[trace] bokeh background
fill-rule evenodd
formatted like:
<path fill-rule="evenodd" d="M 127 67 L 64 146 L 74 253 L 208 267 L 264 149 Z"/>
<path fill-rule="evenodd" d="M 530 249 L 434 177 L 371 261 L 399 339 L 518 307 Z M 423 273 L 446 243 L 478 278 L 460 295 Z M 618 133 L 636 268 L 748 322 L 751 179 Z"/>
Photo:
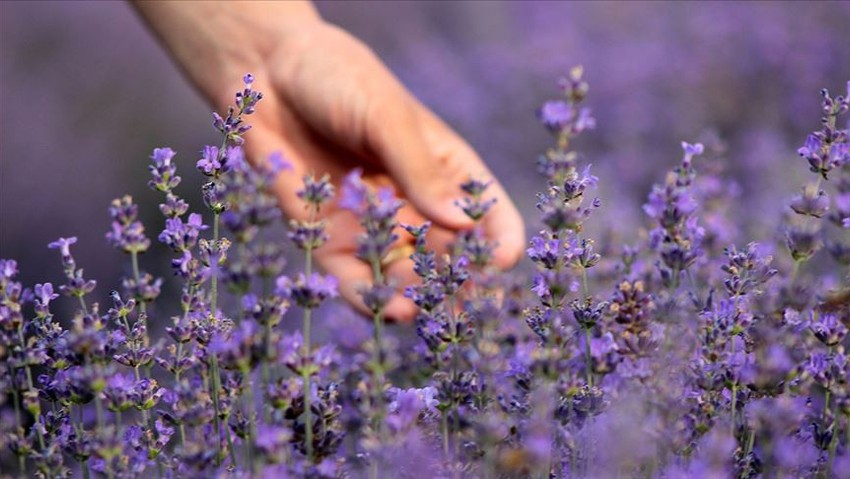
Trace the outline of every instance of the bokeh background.
<path fill-rule="evenodd" d="M 598 128 L 581 139 L 582 160 L 593 164 L 604 206 L 593 220 L 596 228 L 610 228 L 630 236 L 644 221 L 640 208 L 652 183 L 680 159 L 680 141 L 719 137 L 728 147 L 720 167 L 739 182 L 741 194 L 731 215 L 753 233 L 772 237 L 784 202 L 806 178 L 806 166 L 794 151 L 818 125 L 820 87 L 843 93 L 850 71 L 850 2 L 655 3 L 455 2 L 318 2 L 322 15 L 367 42 L 412 91 L 451 124 L 483 155 L 529 219 L 534 217 L 534 194 L 540 183 L 532 165 L 549 143 L 548 133 L 535 122 L 535 108 L 556 93 L 556 80 L 574 65 L 583 64 L 592 89 L 588 102 L 597 117 Z M 78 236 L 76 259 L 100 285 L 94 297 L 102 301 L 127 267 L 126 259 L 105 245 L 109 200 L 129 192 L 142 204 L 142 218 L 153 238 L 161 228 L 157 194 L 147 190 L 147 157 L 154 146 L 170 146 L 178 151 L 178 166 L 188 181 L 180 188 L 185 193 L 200 182 L 191 168 L 202 145 L 215 139 L 208 107 L 186 83 L 126 2 L 0 2 L 0 257 L 18 259 L 25 284 L 61 280 L 59 256 L 45 246 L 60 236 Z M 165 250 L 157 245 L 142 260 L 144 270 L 170 278 Z"/>

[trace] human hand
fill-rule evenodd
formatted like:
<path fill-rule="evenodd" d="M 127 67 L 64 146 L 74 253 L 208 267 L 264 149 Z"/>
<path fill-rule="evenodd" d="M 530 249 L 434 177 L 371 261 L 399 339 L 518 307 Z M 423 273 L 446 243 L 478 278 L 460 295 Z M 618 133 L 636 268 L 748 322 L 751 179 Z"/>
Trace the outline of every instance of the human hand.
<path fill-rule="evenodd" d="M 489 180 L 493 175 L 470 146 L 434 114 L 414 98 L 363 43 L 342 30 L 322 21 L 307 4 L 298 4 L 297 23 L 275 7 L 239 4 L 239 8 L 228 13 L 233 4 L 170 5 L 178 11 L 158 20 L 154 6 L 140 3 L 139 9 L 168 44 L 180 64 L 216 107 L 227 103 L 243 72 L 254 72 L 256 89 L 264 92 L 263 104 L 252 117 L 253 128 L 246 138 L 246 151 L 251 161 L 259 161 L 280 150 L 292 163 L 296 174 L 281 175 L 274 187 L 282 208 L 289 218 L 306 219 L 305 205 L 295 197 L 303 175 L 328 173 L 336 186 L 353 167 L 364 168 L 364 181 L 375 186 L 391 186 L 407 203 L 399 212 L 399 222 L 417 225 L 429 219 L 434 224 L 427 238 L 432 248 L 444 252 L 460 230 L 473 226 L 454 203 L 459 194 L 459 185 L 470 177 Z M 357 287 L 371 282 L 371 269 L 355 257 L 355 231 L 360 230 L 356 216 L 333 205 L 323 211 L 331 239 L 314 253 L 319 266 L 339 279 L 341 296 L 363 311 Z M 487 192 L 498 200 L 481 224 L 487 238 L 497 243 L 494 260 L 497 267 L 508 268 L 520 258 L 525 242 L 522 218 L 500 184 L 494 182 Z M 386 274 L 399 290 L 416 281 L 411 260 L 404 258 L 387 265 Z M 185 23 L 203 18 L 210 33 L 196 49 L 187 44 L 178 32 L 194 31 L 186 25 L 173 26 L 175 17 Z M 402 321 L 412 320 L 417 308 L 398 293 L 385 308 L 386 317 Z M 244 42 L 218 38 L 212 25 L 217 21 L 238 23 L 241 18 Z M 402 232 L 400 241 L 409 241 L 409 236 Z M 227 45 L 239 44 L 229 51 Z"/>

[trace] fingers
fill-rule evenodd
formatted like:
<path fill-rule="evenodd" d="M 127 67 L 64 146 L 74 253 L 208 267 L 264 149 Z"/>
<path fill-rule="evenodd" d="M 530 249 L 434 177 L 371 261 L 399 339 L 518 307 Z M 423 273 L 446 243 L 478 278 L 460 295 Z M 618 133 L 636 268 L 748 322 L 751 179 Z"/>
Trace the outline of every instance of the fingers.
<path fill-rule="evenodd" d="M 486 192 L 487 197 L 495 198 L 496 202 L 483 220 L 484 231 L 487 238 L 498 243 L 494 253 L 494 263 L 503 270 L 512 267 L 521 257 L 526 246 L 525 227 L 521 215 L 503 187 L 472 148 L 446 124 L 424 106 L 418 106 L 418 112 L 423 138 L 434 156 L 444 158 L 443 163 L 454 163 L 459 166 L 449 169 L 455 176 L 445 176 L 443 181 L 450 182 L 455 189 L 454 197 L 458 196 L 458 185 L 471 177 L 484 180 L 494 180 Z"/>
<path fill-rule="evenodd" d="M 495 180 L 487 192 L 498 201 L 483 221 L 486 236 L 498 244 L 494 252 L 494 263 L 504 269 L 511 267 L 520 259 L 525 245 L 525 233 L 522 218 L 507 193 L 473 149 L 449 127 L 426 108 L 411 98 L 405 102 L 395 99 L 389 104 L 381 103 L 374 108 L 374 116 L 367 121 L 367 133 L 373 139 L 373 144 L 393 178 L 397 181 L 404 194 L 418 211 L 438 225 L 455 230 L 471 228 L 471 222 L 454 203 L 460 195 L 459 185 L 471 177 Z"/>
<path fill-rule="evenodd" d="M 324 254 L 317 254 L 316 258 L 321 267 L 329 274 L 335 276 L 339 281 L 339 292 L 342 297 L 364 315 L 372 315 L 362 300 L 360 290 L 374 283 L 371 268 L 360 260 L 350 251 L 326 252 Z M 396 292 L 384 308 L 384 315 L 387 320 L 404 323 L 412 322 L 417 312 L 417 308 L 411 300 L 403 296 L 403 290 L 405 286 L 412 284 L 415 278 L 410 278 L 403 272 L 406 268 L 412 275 L 412 264 L 409 259 L 403 259 L 391 264 L 386 274 L 396 288 Z"/>
<path fill-rule="evenodd" d="M 331 207 L 323 213 L 327 220 L 329 241 L 314 253 L 317 264 L 327 273 L 339 278 L 341 296 L 363 314 L 370 315 L 362 300 L 359 288 L 372 284 L 372 269 L 356 257 L 356 235 L 362 230 L 356 217 L 349 212 Z M 302 187 L 301 177 L 309 171 L 302 148 L 294 150 L 273 131 L 260 125 L 252 131 L 254 161 L 261 161 L 272 152 L 285 150 L 289 159 L 293 162 L 293 171 L 282 174 L 276 180 L 275 191 L 280 203 L 290 218 L 303 217 L 304 213 L 301 202 L 295 197 L 295 192 Z M 413 262 L 408 258 L 400 258 L 385 267 L 385 275 L 396 292 L 384 310 L 387 320 L 410 323 L 416 315 L 416 307 L 412 301 L 403 296 L 405 288 L 420 281 L 413 272 Z M 428 247 L 440 253 L 448 252 L 449 244 L 456 240 L 455 231 L 436 225 L 429 230 L 427 239 Z M 398 212 L 398 222 L 405 224 L 420 225 L 427 220 L 409 201 Z M 314 149 L 305 156 L 311 159 L 310 164 L 332 163 L 324 157 L 333 156 L 333 152 L 326 152 Z M 392 180 L 387 175 L 373 175 L 363 179 L 375 187 L 393 186 Z M 400 228 L 396 232 L 401 239 L 395 245 L 410 244 L 412 239 L 406 231 Z M 337 170 L 331 171 L 333 176 L 339 177 L 346 171 L 337 165 Z"/>
<path fill-rule="evenodd" d="M 385 272 L 389 284 L 396 289 L 396 294 L 387 306 L 386 311 L 386 316 L 400 322 L 408 323 L 412 321 L 418 311 L 418 307 L 411 300 L 404 296 L 404 291 L 407 287 L 418 283 L 419 279 L 413 272 L 413 261 L 408 257 L 393 262 L 386 267 Z"/>
<path fill-rule="evenodd" d="M 411 102 L 407 95 L 400 93 L 375 99 L 366 118 L 366 134 L 369 144 L 412 205 L 427 218 L 439 225 L 454 229 L 470 228 L 473 223 L 453 204 L 457 195 L 457 185 L 449 180 L 458 176 L 459 170 L 451 170 L 459 166 L 442 157 L 436 156 L 423 137 L 419 118 L 415 111 L 418 106 Z"/>

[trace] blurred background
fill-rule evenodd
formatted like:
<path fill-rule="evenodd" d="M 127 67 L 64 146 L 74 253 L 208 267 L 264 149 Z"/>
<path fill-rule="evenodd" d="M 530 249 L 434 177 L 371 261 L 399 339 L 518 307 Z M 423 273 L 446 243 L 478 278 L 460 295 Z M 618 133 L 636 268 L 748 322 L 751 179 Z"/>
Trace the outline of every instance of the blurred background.
<path fill-rule="evenodd" d="M 680 159 L 680 141 L 716 137 L 728 147 L 719 167 L 739 182 L 741 195 L 732 217 L 755 234 L 774 231 L 784 202 L 807 177 L 806 164 L 795 153 L 808 132 L 818 128 L 820 87 L 843 93 L 850 75 L 850 2 L 653 3 L 455 2 L 318 2 L 322 15 L 368 43 L 412 91 L 466 137 L 492 167 L 528 218 L 534 218 L 534 193 L 541 187 L 533 162 L 550 144 L 549 134 L 536 122 L 535 111 L 543 101 L 557 96 L 556 81 L 574 65 L 583 64 L 592 89 L 587 103 L 597 117 L 597 129 L 584 135 L 577 146 L 599 179 L 603 208 L 591 220 L 597 228 L 611 227 L 628 236 L 645 221 L 640 209 L 649 187 Z M 178 167 L 184 176 L 183 195 L 200 184 L 192 167 L 203 144 L 216 140 L 208 107 L 188 85 L 125 2 L 0 2 L 0 257 L 18 259 L 24 284 L 62 280 L 59 255 L 45 246 L 60 236 L 79 236 L 74 249 L 78 264 L 100 283 L 94 298 L 102 301 L 128 267 L 126 257 L 108 247 L 103 237 L 109 226 L 107 207 L 112 199 L 129 192 L 142 204 L 141 215 L 153 239 L 163 226 L 156 204 L 160 197 L 147 189 L 147 159 L 153 147 L 170 146 L 178 152 Z M 170 279 L 166 250 L 157 245 L 142 258 L 143 269 Z"/>

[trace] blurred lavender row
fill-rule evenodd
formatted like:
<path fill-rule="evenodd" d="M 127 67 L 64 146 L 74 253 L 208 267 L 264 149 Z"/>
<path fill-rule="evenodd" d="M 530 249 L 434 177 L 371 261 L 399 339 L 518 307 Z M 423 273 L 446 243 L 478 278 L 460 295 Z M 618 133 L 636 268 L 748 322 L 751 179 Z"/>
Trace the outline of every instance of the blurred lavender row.
<path fill-rule="evenodd" d="M 659 173 L 670 166 L 678 138 L 697 138 L 708 127 L 729 147 L 722 166 L 739 180 L 746 211 L 775 211 L 776 193 L 800 182 L 800 171 L 774 166 L 791 160 L 794 149 L 818 115 L 815 93 L 821 86 L 839 90 L 850 69 L 848 48 L 849 3 L 686 3 L 676 4 L 545 2 L 319 2 L 321 14 L 365 40 L 414 93 L 457 128 L 485 158 L 526 213 L 532 212 L 534 176 L 527 167 L 546 138 L 529 120 L 556 78 L 572 65 L 583 64 L 595 89 L 594 115 L 606 126 L 584 148 L 603 184 L 600 195 L 606 203 L 638 205 Z M 116 256 L 105 260 L 99 253 L 108 218 L 92 214 L 120 193 L 129 192 L 146 205 L 154 200 L 138 177 L 150 149 L 163 141 L 186 155 L 206 141 L 207 108 L 183 80 L 126 4 L 115 2 L 3 2 L 0 7 L 0 96 L 3 106 L 0 134 L 0 254 L 20 260 L 25 282 L 32 283 L 45 268 L 39 247 L 61 235 L 77 235 L 81 240 L 77 254 L 95 277 L 116 281 L 121 271 Z M 609 222 L 633 228 L 640 214 L 636 207 L 602 209 Z M 772 214 L 735 218 L 753 227 L 779 220 Z M 154 221 L 158 212 L 142 208 L 142 220 Z"/>
<path fill-rule="evenodd" d="M 12 249 L 0 251 L 0 396 L 2 472 L 35 477 L 301 477 L 341 479 L 351 477 L 516 478 L 537 477 L 844 477 L 850 468 L 850 362 L 848 358 L 850 229 L 850 82 L 833 61 L 840 53 L 770 56 L 750 29 L 686 30 L 693 19 L 714 27 L 728 16 L 765 18 L 780 12 L 802 24 L 792 6 L 671 6 L 663 15 L 643 5 L 462 4 L 449 6 L 408 4 L 387 6 L 388 15 L 424 29 L 430 19 L 470 15 L 467 25 L 492 25 L 484 36 L 537 25 L 543 33 L 559 8 L 566 18 L 618 20 L 625 26 L 639 17 L 665 35 L 662 49 L 630 67 L 607 65 L 577 38 L 575 60 L 585 60 L 606 90 L 590 89 L 582 67 L 560 68 L 557 99 L 534 99 L 536 78 L 500 96 L 524 72 L 548 73 L 558 55 L 546 53 L 538 66 L 529 50 L 500 78 L 499 38 L 482 45 L 447 26 L 440 38 L 455 37 L 460 47 L 432 56 L 416 53 L 432 36 L 382 52 L 423 98 L 445 92 L 474 103 L 455 102 L 445 112 L 494 164 L 526 211 L 534 201 L 526 268 L 506 275 L 491 266 L 493 248 L 478 223 L 492 206 L 486 179 L 463 182 L 458 205 L 476 226 L 462 232 L 448 254 L 437 256 L 423 240 L 430 224 L 397 226 L 399 203 L 390 189 L 372 189 L 354 169 L 336 192 L 325 177 L 307 176 L 298 197 L 309 206 L 310 220 L 289 222 L 288 244 L 268 185 L 288 168 L 280 154 L 258 169 L 249 168 L 241 148 L 249 117 L 262 97 L 249 73 L 230 110 L 215 116 L 215 134 L 203 150 L 156 148 L 150 156 L 150 182 L 138 175 L 142 162 L 120 162 L 133 192 L 147 183 L 157 199 L 140 190 L 134 202 L 100 166 L 58 161 L 59 183 L 71 182 L 80 193 L 67 198 L 42 185 L 54 175 L 30 175 L 48 210 L 72 219 L 71 210 L 85 213 L 56 234 L 45 224 L 62 265 L 18 262 Z M 359 287 L 373 325 L 342 312 L 320 315 L 322 303 L 337 296 L 337 280 L 312 270 L 312 253 L 328 239 L 317 211 L 335 197 L 361 220 L 357 257 L 371 267 L 372 284 Z M 412 235 L 414 272 L 422 280 L 404 291 L 418 306 L 415 344 L 384 328 L 384 310 L 392 291 L 385 272 L 390 251 L 401 234 Z M 740 39 L 734 53 L 752 47 L 766 65 L 753 73 L 726 57 L 747 93 L 737 104 L 713 54 L 693 55 L 717 39 Z M 474 80 L 451 86 L 452 68 L 437 69 L 430 83 L 402 62 L 439 65 L 465 51 L 481 71 Z M 772 103 L 778 72 L 819 67 L 841 81 L 795 76 L 832 89 L 802 88 Z M 132 113 L 122 145 L 177 134 L 167 118 L 178 101 L 152 115 L 150 137 Z M 114 136 L 115 124 L 93 129 L 84 121 L 57 124 L 69 137 L 55 152 L 63 159 L 78 137 Z M 532 123 L 521 112 L 525 96 L 555 144 L 516 134 Z M 110 279 L 110 257 L 82 258 L 86 233 L 100 254 L 104 230 L 122 280 Z M 87 207 L 99 182 L 112 198 L 103 227 L 90 221 L 103 206 Z M 31 213 L 21 231 L 25 251 L 42 256 Z M 123 95 L 102 87 L 87 107 L 106 111 Z M 205 177 L 203 186 L 181 181 L 188 162 Z M 511 172 L 533 170 L 534 159 L 544 184 Z M 152 98 L 150 85 L 133 85 L 138 99 Z M 327 16 L 342 15 L 353 4 L 331 4 Z M 797 103 L 817 105 L 808 121 Z M 295 262 L 284 272 L 283 243 Z M 312 329 L 335 331 L 329 342 Z M 822 20 L 835 19 L 834 9 L 824 8 Z M 807 46 L 802 32 L 788 42 Z M 542 46 L 559 42 L 541 32 Z M 105 279 L 88 267 L 102 263 Z M 588 40 L 595 32 L 576 25 Z M 718 127 L 703 132 L 699 121 Z"/>

